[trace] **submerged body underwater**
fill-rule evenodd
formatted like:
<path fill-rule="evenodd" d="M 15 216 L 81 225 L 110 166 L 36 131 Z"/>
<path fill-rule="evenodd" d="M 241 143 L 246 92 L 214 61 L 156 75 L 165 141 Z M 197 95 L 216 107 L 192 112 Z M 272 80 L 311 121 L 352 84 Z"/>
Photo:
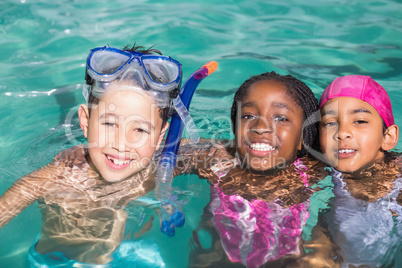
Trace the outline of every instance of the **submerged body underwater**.
<path fill-rule="evenodd" d="M 366 1 L 311 1 L 307 4 L 296 1 L 231 1 L 211 2 L 166 1 L 131 3 L 124 1 L 106 2 L 72 1 L 64 0 L 55 4 L 48 1 L 7 1 L 0 2 L 0 63 L 1 145 L 0 164 L 0 196 L 18 179 L 52 162 L 55 155 L 64 150 L 85 142 L 77 117 L 78 105 L 85 102 L 82 92 L 86 56 L 91 48 L 108 45 L 120 48 L 132 42 L 158 49 L 182 63 L 184 78 L 208 61 L 215 60 L 220 65 L 215 73 L 203 81 L 194 94 L 190 110 L 201 137 L 207 139 L 234 139 L 230 122 L 230 109 L 234 93 L 242 82 L 253 75 L 269 71 L 292 75 L 307 83 L 318 99 L 327 84 L 336 77 L 349 74 L 369 75 L 385 87 L 391 98 L 396 124 L 402 126 L 401 59 L 402 4 L 396 0 Z M 62 191 L 64 184 L 54 191 L 56 196 L 65 202 L 66 208 L 50 206 L 43 209 L 45 203 L 50 204 L 52 200 L 42 200 L 31 205 L 0 230 L 0 267 L 22 268 L 39 261 L 32 249 L 42 228 L 49 234 L 60 231 L 53 229 L 55 219 L 63 219 L 65 239 L 80 236 L 73 232 L 78 224 L 86 225 L 86 221 L 97 221 L 98 229 L 86 230 L 81 234 L 99 238 L 108 258 L 119 259 L 129 258 L 145 267 L 194 267 L 198 265 L 226 267 L 256 267 L 267 262 L 276 267 L 289 265 L 302 254 L 317 250 L 311 243 L 314 226 L 324 226 L 323 235 L 333 238 L 324 249 L 334 250 L 336 258 L 342 258 L 342 265 L 396 267 L 401 265 L 401 206 L 397 203 L 401 184 L 399 177 L 392 186 L 386 185 L 387 195 L 375 200 L 362 200 L 345 190 L 348 180 L 328 171 L 328 177 L 306 188 L 318 187 L 321 191 L 308 193 L 312 197 L 290 205 L 278 204 L 273 197 L 286 195 L 279 179 L 271 188 L 262 186 L 244 178 L 244 184 L 238 183 L 237 195 L 229 194 L 230 179 L 223 191 L 198 175 L 180 175 L 173 180 L 174 193 L 185 216 L 185 226 L 176 229 L 174 237 L 168 237 L 160 231 L 160 204 L 152 191 L 139 198 L 127 198 L 123 203 L 106 205 L 100 201 L 91 214 L 80 219 L 70 209 L 80 202 L 79 192 Z M 110 192 L 128 190 L 128 181 L 121 185 L 109 187 Z M 301 188 L 305 185 L 302 176 L 295 170 Z M 71 245 L 77 256 L 86 251 Z M 252 194 L 247 193 L 246 183 L 255 188 Z M 64 257 L 56 254 L 48 257 L 56 259 Z M 394 150 L 400 151 L 402 146 L 400 142 Z M 332 249 L 338 244 L 342 249 Z M 318 216 L 325 212 L 324 219 Z"/>

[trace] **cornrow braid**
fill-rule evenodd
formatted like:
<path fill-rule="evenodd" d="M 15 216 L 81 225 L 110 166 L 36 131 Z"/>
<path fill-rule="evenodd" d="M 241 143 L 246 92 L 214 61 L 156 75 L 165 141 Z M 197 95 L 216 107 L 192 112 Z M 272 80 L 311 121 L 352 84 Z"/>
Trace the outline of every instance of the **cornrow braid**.
<path fill-rule="evenodd" d="M 305 123 L 303 129 L 303 148 L 299 153 L 298 157 L 304 156 L 308 151 L 309 148 L 316 150 L 319 150 L 318 141 L 318 123 L 315 117 L 318 110 L 318 102 L 310 88 L 304 83 L 291 75 L 280 75 L 273 71 L 254 76 L 253 76 L 245 81 L 239 88 L 235 94 L 231 110 L 231 117 L 233 133 L 236 133 L 237 124 L 238 103 L 242 101 L 247 94 L 250 86 L 257 82 L 267 80 L 272 80 L 283 83 L 285 85 L 287 92 L 303 110 Z"/>

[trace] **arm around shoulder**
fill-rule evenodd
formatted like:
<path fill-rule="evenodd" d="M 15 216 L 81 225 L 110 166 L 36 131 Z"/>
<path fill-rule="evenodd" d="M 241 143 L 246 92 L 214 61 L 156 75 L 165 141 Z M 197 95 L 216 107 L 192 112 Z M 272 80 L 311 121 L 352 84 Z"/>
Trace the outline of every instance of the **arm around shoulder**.
<path fill-rule="evenodd" d="M 194 144 L 188 139 L 182 139 L 180 147 L 178 152 L 174 175 L 176 176 L 184 174 L 192 174 L 197 173 L 199 162 L 206 162 L 208 153 L 212 143 L 212 140 L 206 139 L 201 139 L 198 143 Z"/>
<path fill-rule="evenodd" d="M 209 170 L 213 166 L 218 165 L 221 163 L 225 163 L 229 160 L 234 160 L 234 150 L 233 141 L 229 140 L 201 139 L 197 144 L 192 144 L 188 139 L 184 139 L 181 141 L 181 145 L 179 149 L 177 163 L 175 169 L 175 176 L 183 174 L 195 174 L 206 173 L 202 171 Z"/>

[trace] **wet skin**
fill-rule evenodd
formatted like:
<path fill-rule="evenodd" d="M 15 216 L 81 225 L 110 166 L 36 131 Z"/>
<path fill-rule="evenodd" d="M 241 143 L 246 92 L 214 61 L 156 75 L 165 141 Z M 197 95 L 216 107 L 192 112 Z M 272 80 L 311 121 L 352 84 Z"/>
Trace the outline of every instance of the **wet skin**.
<path fill-rule="evenodd" d="M 112 260 L 110 256 L 119 245 L 123 238 L 126 216 L 124 209 L 129 202 L 150 191 L 154 188 L 154 177 L 147 168 L 122 181 L 114 183 L 110 183 L 102 179 L 87 160 L 83 146 L 76 146 L 60 153 L 55 158 L 53 162 L 34 172 L 21 178 L 0 197 L 0 227 L 5 225 L 25 208 L 37 200 L 41 209 L 43 223 L 41 233 L 42 237 L 36 245 L 36 251 L 42 254 L 55 251 L 64 253 L 68 258 L 87 263 L 106 263 Z"/>
<path fill-rule="evenodd" d="M 162 120 L 159 115 L 159 109 L 151 98 L 147 96 L 133 91 L 125 90 L 116 90 L 109 88 L 110 93 L 103 97 L 98 105 L 92 105 L 90 117 L 87 106 L 83 105 L 79 109 L 80 124 L 85 136 L 88 140 L 88 150 L 91 161 L 96 169 L 106 181 L 113 182 L 122 180 L 143 169 L 149 164 L 153 156 L 154 152 L 158 149 L 168 125 L 167 123 L 162 130 Z"/>
<path fill-rule="evenodd" d="M 270 80 L 266 81 L 260 81 L 250 86 L 248 90 L 247 94 L 239 104 L 239 111 L 237 117 L 238 122 L 235 141 L 236 150 L 240 157 L 247 162 L 249 169 L 257 171 L 265 171 L 277 167 L 284 167 L 287 163 L 295 158 L 302 145 L 302 136 L 303 110 L 286 91 L 285 85 L 277 81 Z"/>
<path fill-rule="evenodd" d="M 348 97 L 339 97 L 329 101 L 321 108 L 320 139 L 320 145 L 326 161 L 338 170 L 342 172 L 354 172 L 370 166 L 375 162 L 384 158 L 383 144 L 384 140 L 383 127 L 383 120 L 373 106 L 359 99 Z"/>
<path fill-rule="evenodd" d="M 162 139 L 167 126 L 162 130 L 162 120 L 159 115 L 159 110 L 149 97 L 130 91 L 112 91 L 100 99 L 100 104 L 92 106 L 91 115 L 85 105 L 81 106 L 79 112 L 80 124 L 88 141 L 88 151 L 81 145 L 69 149 L 58 154 L 50 164 L 19 179 L 0 198 L 0 229 L 25 208 L 37 200 L 41 209 L 43 223 L 40 239 L 36 245 L 35 250 L 42 254 L 56 251 L 61 252 L 68 258 L 81 262 L 99 264 L 110 262 L 112 253 L 120 244 L 123 238 L 126 216 L 124 209 L 129 202 L 152 190 L 155 185 L 155 163 L 152 158 Z"/>

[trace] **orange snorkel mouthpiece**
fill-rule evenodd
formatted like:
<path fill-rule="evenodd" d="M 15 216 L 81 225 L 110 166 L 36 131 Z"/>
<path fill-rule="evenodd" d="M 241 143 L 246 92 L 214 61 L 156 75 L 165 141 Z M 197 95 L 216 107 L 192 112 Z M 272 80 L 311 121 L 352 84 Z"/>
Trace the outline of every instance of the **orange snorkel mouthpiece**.
<path fill-rule="evenodd" d="M 212 74 L 218 67 L 218 63 L 215 61 L 211 61 L 202 66 L 203 67 L 207 68 L 208 70 L 208 75 Z"/>

